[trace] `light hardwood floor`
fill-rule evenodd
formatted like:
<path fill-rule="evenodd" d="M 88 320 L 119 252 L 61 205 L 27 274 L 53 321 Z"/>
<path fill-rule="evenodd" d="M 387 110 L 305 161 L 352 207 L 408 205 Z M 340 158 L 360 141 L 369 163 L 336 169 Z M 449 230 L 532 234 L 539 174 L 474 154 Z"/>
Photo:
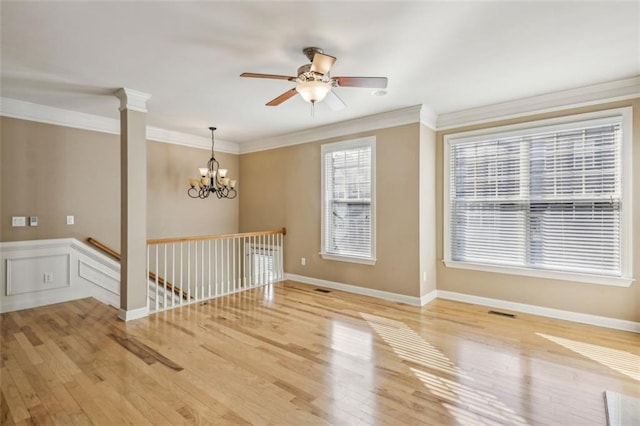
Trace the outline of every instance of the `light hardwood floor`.
<path fill-rule="evenodd" d="M 606 390 L 640 398 L 640 336 L 634 334 L 520 314 L 515 319 L 491 315 L 485 307 L 440 300 L 420 308 L 334 291 L 323 295 L 311 286 L 288 282 L 162 313 L 128 323 L 117 321 L 115 310 L 92 298 L 1 315 L 0 414 L 2 424 L 236 424 L 419 424 L 606 425 L 602 391 Z"/>

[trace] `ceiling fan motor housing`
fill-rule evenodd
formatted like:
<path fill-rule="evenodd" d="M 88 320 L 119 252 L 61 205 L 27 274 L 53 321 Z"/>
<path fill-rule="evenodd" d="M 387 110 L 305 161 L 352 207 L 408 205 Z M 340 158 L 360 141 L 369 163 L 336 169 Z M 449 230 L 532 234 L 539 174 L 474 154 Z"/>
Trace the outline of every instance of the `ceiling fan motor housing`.
<path fill-rule="evenodd" d="M 324 79 L 322 74 L 311 71 L 311 64 L 306 64 L 299 67 L 297 71 L 297 78 L 299 82 L 312 81 L 321 81 Z"/>

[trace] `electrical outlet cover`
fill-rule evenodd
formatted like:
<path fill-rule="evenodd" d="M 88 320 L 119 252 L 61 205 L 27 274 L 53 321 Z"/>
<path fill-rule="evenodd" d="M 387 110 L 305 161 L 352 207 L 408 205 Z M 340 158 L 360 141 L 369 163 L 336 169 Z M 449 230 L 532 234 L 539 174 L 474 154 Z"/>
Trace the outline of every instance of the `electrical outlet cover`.
<path fill-rule="evenodd" d="M 36 216 L 30 216 L 29 221 L 29 225 L 32 226 L 38 226 L 38 217 Z"/>

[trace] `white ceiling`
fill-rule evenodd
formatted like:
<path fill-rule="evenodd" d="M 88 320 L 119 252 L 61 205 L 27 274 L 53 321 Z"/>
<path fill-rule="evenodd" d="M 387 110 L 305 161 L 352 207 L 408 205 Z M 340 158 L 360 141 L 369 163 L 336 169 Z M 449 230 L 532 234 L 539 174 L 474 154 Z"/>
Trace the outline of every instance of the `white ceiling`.
<path fill-rule="evenodd" d="M 151 94 L 147 123 L 152 126 L 207 137 L 209 125 L 217 125 L 220 139 L 241 143 L 420 104 L 439 114 L 640 75 L 640 2 L 480 2 L 264 2 L 93 2 L 48 2 L 1 1 L 1 96 L 116 119 L 119 103 L 112 93 L 121 86 Z M 268 107 L 263 104 L 294 86 L 290 81 L 239 78 L 242 71 L 294 75 L 298 67 L 308 61 L 300 50 L 306 46 L 318 46 L 338 59 L 331 73 L 335 76 L 388 76 L 388 95 L 373 97 L 370 89 L 335 88 L 348 107 L 336 112 L 319 103 L 312 119 L 309 105 L 297 96 L 278 107 Z"/>

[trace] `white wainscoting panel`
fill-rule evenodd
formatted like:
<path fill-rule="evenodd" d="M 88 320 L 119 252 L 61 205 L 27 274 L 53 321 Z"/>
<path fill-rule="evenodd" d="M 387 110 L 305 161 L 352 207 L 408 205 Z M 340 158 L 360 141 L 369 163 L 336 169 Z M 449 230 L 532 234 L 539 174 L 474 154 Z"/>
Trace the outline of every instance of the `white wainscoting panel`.
<path fill-rule="evenodd" d="M 9 296 L 39 291 L 43 291 L 66 287 L 70 286 L 70 256 L 67 254 L 56 254 L 52 255 L 30 256 L 12 258 L 6 260 L 6 295 Z"/>
<path fill-rule="evenodd" d="M 0 292 L 0 312 L 7 312 L 89 297 L 93 297 L 103 302 L 119 308 L 120 298 L 120 264 L 89 246 L 75 239 L 60 239 L 10 242 L 0 243 L 0 277 L 2 288 Z"/>

